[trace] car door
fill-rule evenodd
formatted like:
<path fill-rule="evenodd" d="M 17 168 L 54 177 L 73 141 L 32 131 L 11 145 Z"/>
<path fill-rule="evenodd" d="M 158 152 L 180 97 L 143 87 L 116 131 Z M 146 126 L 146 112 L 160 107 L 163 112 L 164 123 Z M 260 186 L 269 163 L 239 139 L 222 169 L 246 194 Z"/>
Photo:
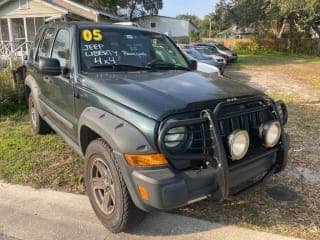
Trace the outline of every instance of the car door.
<path fill-rule="evenodd" d="M 75 125 L 76 121 L 75 116 L 74 102 L 73 85 L 73 80 L 71 72 L 71 40 L 70 33 L 68 29 L 59 29 L 56 34 L 52 45 L 52 49 L 50 57 L 59 60 L 61 68 L 61 74 L 57 76 L 43 76 L 48 79 L 47 83 L 47 87 L 45 90 L 47 105 L 49 112 L 50 117 L 64 133 L 74 140 L 76 140 L 76 130 Z"/>

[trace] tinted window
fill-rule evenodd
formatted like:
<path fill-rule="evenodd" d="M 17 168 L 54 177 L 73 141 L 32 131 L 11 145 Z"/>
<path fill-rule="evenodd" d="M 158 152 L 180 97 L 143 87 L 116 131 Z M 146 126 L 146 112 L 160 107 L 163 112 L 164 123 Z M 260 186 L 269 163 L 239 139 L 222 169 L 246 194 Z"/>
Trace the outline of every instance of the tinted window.
<path fill-rule="evenodd" d="M 216 44 L 217 47 L 221 50 L 230 50 L 223 45 L 221 44 Z"/>
<path fill-rule="evenodd" d="M 70 53 L 70 36 L 68 31 L 63 29 L 59 31 L 56 37 L 55 41 L 53 45 L 52 53 L 51 57 L 54 58 L 58 59 L 60 62 L 61 67 L 69 67 Z"/>
<path fill-rule="evenodd" d="M 43 36 L 38 52 L 38 55 L 36 60 L 38 60 L 39 57 L 49 57 L 50 55 L 50 51 L 52 42 L 54 38 L 55 30 L 56 29 L 47 29 L 44 34 L 44 38 Z"/>

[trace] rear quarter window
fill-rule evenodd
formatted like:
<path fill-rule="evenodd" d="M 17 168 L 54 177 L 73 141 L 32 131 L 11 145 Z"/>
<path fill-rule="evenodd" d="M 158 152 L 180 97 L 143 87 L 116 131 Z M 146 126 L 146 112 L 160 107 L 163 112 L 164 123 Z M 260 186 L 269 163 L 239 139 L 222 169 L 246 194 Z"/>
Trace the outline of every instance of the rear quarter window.
<path fill-rule="evenodd" d="M 43 32 L 44 30 L 45 29 L 41 28 L 35 38 L 31 45 L 29 52 L 29 60 L 33 62 L 34 60 L 34 56 L 36 52 L 36 50 L 38 46 L 42 36 L 43 36 Z"/>
<path fill-rule="evenodd" d="M 39 57 L 50 57 L 51 48 L 52 44 L 55 34 L 56 30 L 52 28 L 46 29 L 41 40 L 38 51 L 36 58 L 36 63 L 39 59 Z"/>

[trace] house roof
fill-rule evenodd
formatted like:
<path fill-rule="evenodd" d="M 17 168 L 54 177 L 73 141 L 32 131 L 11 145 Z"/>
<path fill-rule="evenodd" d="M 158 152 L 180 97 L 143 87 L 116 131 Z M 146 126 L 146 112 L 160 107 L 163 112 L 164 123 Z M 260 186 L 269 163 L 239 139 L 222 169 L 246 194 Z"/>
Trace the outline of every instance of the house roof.
<path fill-rule="evenodd" d="M 88 18 L 96 22 L 96 18 L 98 15 L 102 15 L 111 19 L 119 21 L 124 21 L 123 19 L 117 16 L 110 13 L 87 6 L 74 2 L 70 0 L 41 0 L 43 1 L 61 8 L 68 10 L 68 11 L 83 17 Z"/>
<path fill-rule="evenodd" d="M 178 21 L 184 21 L 188 22 L 195 28 L 199 31 L 201 30 L 190 20 L 180 19 L 173 17 L 158 15 L 149 15 L 147 16 L 143 16 L 136 19 L 153 18 L 151 17 L 165 18 L 174 19 Z"/>
<path fill-rule="evenodd" d="M 124 21 L 123 19 L 117 16 L 107 12 L 90 7 L 74 2 L 70 0 L 30 0 L 37 2 L 45 4 L 53 8 L 58 9 L 63 12 L 67 13 L 71 13 L 85 18 L 93 21 L 97 21 L 99 15 L 104 16 L 113 20 L 118 21 Z M 11 0 L 0 0 L 0 8 L 7 3 L 9 3 L 13 1 Z"/>

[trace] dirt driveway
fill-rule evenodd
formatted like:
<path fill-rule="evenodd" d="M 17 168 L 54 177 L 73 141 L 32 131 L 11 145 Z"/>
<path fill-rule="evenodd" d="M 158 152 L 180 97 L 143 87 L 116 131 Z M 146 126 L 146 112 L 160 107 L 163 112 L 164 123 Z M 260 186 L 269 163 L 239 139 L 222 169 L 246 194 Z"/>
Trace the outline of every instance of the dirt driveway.
<path fill-rule="evenodd" d="M 320 239 L 320 118 L 320 64 L 307 62 L 299 60 L 286 61 L 276 64 L 269 64 L 258 58 L 256 64 L 245 64 L 237 64 L 228 68 L 225 75 L 235 80 L 239 80 L 264 91 L 271 95 L 276 99 L 282 99 L 287 103 L 289 112 L 289 119 L 286 129 L 291 138 L 291 147 L 289 155 L 290 163 L 285 171 L 271 178 L 268 183 L 237 197 L 232 197 L 221 204 L 214 204 L 209 201 L 197 203 L 179 210 L 183 214 L 212 221 L 217 221 L 222 223 L 233 224 L 275 233 L 280 233 L 284 235 L 300 237 L 308 239 Z M 299 197 L 294 201 L 281 201 L 273 199 L 267 194 L 266 189 L 275 186 L 285 186 L 297 193 Z"/>

